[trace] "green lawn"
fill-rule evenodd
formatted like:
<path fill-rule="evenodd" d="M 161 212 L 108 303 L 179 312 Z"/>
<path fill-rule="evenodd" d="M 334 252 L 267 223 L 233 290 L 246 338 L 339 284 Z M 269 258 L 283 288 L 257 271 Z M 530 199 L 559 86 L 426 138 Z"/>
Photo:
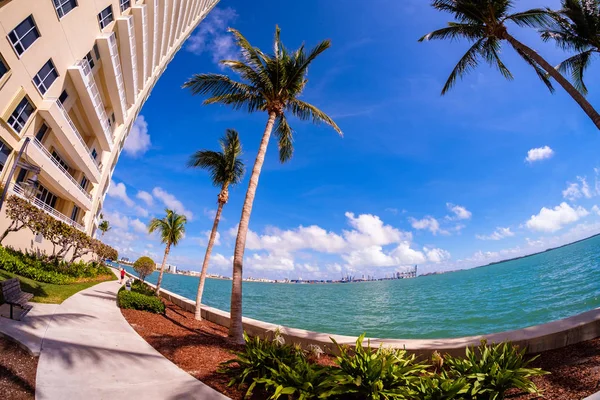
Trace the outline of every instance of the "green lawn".
<path fill-rule="evenodd" d="M 102 276 L 98 279 L 90 282 L 78 283 L 67 285 L 58 285 L 38 282 L 30 279 L 13 274 L 3 270 L 0 270 L 0 281 L 16 277 L 20 280 L 21 288 L 23 291 L 34 294 L 32 301 L 40 303 L 48 303 L 59 304 L 72 295 L 82 290 L 86 289 L 98 283 L 117 279 L 113 274 L 111 277 L 106 276 Z M 0 304 L 4 303 L 0 292 Z"/>

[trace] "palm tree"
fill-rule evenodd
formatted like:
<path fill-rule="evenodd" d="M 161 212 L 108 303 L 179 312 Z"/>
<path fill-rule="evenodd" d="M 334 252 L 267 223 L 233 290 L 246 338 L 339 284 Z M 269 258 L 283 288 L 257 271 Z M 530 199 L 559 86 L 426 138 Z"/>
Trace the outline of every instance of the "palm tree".
<path fill-rule="evenodd" d="M 156 293 L 158 296 L 159 293 L 165 265 L 171 246 L 176 246 L 184 236 L 185 230 L 185 225 L 187 221 L 186 216 L 178 214 L 172 210 L 165 208 L 166 216 L 161 219 L 153 218 L 148 225 L 148 230 L 150 234 L 157 230 L 160 232 L 161 242 L 166 245 L 164 255 L 156 288 Z"/>
<path fill-rule="evenodd" d="M 250 179 L 243 207 L 235 245 L 232 280 L 231 319 L 229 334 L 236 342 L 243 343 L 242 309 L 242 286 L 243 258 L 248 227 L 254 199 L 270 136 L 273 130 L 278 140 L 279 150 L 279 158 L 282 163 L 291 159 L 293 152 L 293 133 L 285 115 L 290 114 L 302 120 L 311 120 L 315 124 L 324 123 L 331 126 L 341 135 L 341 130 L 331 118 L 313 105 L 299 99 L 307 83 L 306 77 L 309 65 L 331 45 L 329 40 L 323 41 L 307 53 L 303 44 L 298 50 L 291 52 L 286 49 L 280 39 L 280 29 L 276 26 L 273 54 L 267 54 L 250 44 L 238 30 L 230 29 L 240 50 L 241 60 L 222 60 L 221 63 L 229 68 L 240 76 L 241 81 L 236 81 L 224 75 L 216 74 L 196 74 L 184 84 L 184 88 L 190 88 L 194 95 L 208 95 L 203 104 L 223 104 L 250 112 L 266 112 L 268 117 Z"/>
<path fill-rule="evenodd" d="M 447 27 L 432 32 L 420 38 L 419 42 L 436 39 L 448 39 L 452 40 L 463 38 L 473 44 L 460 60 L 451 73 L 442 90 L 442 96 L 454 85 L 456 79 L 473 70 L 482 58 L 492 66 L 496 67 L 505 78 L 512 79 L 512 74 L 500 59 L 499 54 L 502 41 L 506 40 L 525 61 L 533 67 L 538 76 L 546 85 L 551 92 L 555 91 L 548 77 L 555 79 L 579 105 L 591 119 L 598 129 L 600 129 L 600 115 L 577 89 L 542 57 L 536 52 L 516 39 L 508 33 L 506 23 L 511 22 L 520 27 L 542 27 L 550 24 L 552 19 L 549 12 L 543 9 L 535 9 L 511 14 L 514 0 L 432 0 L 432 7 L 440 11 L 444 11 L 453 14 L 457 22 L 450 22 Z"/>
<path fill-rule="evenodd" d="M 223 207 L 227 203 L 229 196 L 228 188 L 241 182 L 244 172 L 244 164 L 240 157 L 242 153 L 242 148 L 237 130 L 227 129 L 225 136 L 219 141 L 222 152 L 203 150 L 198 151 L 191 156 L 188 162 L 188 167 L 193 167 L 207 169 L 210 173 L 213 185 L 221 188 L 217 198 L 218 202 L 218 206 L 206 251 L 201 272 L 197 294 L 195 316 L 196 320 L 201 320 L 201 301 L 211 252 L 214 244 Z"/>
<path fill-rule="evenodd" d="M 578 52 L 574 55 L 557 65 L 557 70 L 563 74 L 571 76 L 575 88 L 583 94 L 587 94 L 587 88 L 583 80 L 583 74 L 590 64 L 595 53 L 600 53 L 600 0 L 562 0 L 562 9 L 552 13 L 553 23 L 541 30 L 542 37 L 544 41 L 554 40 L 559 47 L 565 50 Z"/>
<path fill-rule="evenodd" d="M 104 236 L 105 233 L 111 229 L 111 227 L 108 221 L 104 220 L 99 224 L 98 229 L 102 232 L 101 236 Z"/>

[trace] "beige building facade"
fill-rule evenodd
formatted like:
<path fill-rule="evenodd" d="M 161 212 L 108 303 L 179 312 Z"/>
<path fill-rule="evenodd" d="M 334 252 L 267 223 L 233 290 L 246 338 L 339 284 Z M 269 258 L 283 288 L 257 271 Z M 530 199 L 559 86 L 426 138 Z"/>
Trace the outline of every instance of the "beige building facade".
<path fill-rule="evenodd" d="M 0 124 L 0 180 L 7 189 L 7 196 L 14 195 L 25 197 L 49 214 L 91 235 L 95 235 L 112 174 L 132 125 L 156 82 L 188 36 L 219 0 L 8 0 L 0 3 Z M 7 244 L 26 240 L 33 243 L 32 234 L 27 240 L 19 231 Z M 8 223 L 2 209 L 0 217 L 0 229 Z M 14 163 L 21 151 L 20 164 Z"/>

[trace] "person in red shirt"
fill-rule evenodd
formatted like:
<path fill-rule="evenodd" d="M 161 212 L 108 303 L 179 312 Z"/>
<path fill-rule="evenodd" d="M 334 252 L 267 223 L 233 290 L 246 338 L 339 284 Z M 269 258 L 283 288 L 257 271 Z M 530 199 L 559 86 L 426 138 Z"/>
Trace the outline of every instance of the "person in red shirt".
<path fill-rule="evenodd" d="M 120 284 L 122 284 L 125 277 L 125 270 L 122 268 L 120 268 L 120 275 L 121 279 L 120 280 Z"/>

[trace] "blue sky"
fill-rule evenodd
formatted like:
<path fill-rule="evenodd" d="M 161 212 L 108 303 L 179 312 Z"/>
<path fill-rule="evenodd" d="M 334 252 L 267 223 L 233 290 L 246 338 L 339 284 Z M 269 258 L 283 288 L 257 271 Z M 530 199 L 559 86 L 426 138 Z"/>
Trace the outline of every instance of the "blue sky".
<path fill-rule="evenodd" d="M 418 263 L 424 272 L 465 268 L 546 249 L 600 232 L 598 158 L 600 135 L 588 118 L 559 86 L 552 96 L 531 70 L 508 46 L 503 48 L 502 57 L 516 79 L 506 82 L 497 71 L 483 64 L 445 96 L 439 94 L 449 72 L 468 47 L 466 42 L 416 42 L 420 36 L 445 25 L 451 16 L 436 12 L 423 0 L 372 0 L 367 7 L 365 1 L 326 1 L 280 2 L 223 0 L 199 27 L 170 64 L 143 109 L 116 168 L 103 212 L 114 228 L 103 238 L 130 259 L 145 254 L 162 261 L 163 246 L 145 231 L 145 224 L 167 206 L 191 216 L 185 240 L 170 253 L 169 262 L 186 269 L 200 270 L 219 190 L 211 185 L 206 172 L 185 168 L 188 155 L 201 148 L 217 149 L 217 141 L 228 127 L 240 131 L 246 165 L 251 169 L 267 115 L 250 115 L 219 106 L 205 106 L 181 86 L 193 73 L 224 72 L 215 61 L 237 55 L 226 27 L 236 27 L 255 45 L 270 50 L 275 24 L 281 26 L 284 43 L 294 49 L 304 41 L 310 47 L 325 38 L 332 39 L 332 48 L 319 57 L 309 71 L 309 82 L 303 98 L 330 114 L 345 133 L 342 139 L 330 128 L 294 121 L 295 147 L 294 159 L 282 166 L 278 161 L 275 141 L 271 143 L 262 172 L 251 220 L 244 275 L 277 278 L 338 278 L 345 272 L 382 276 Z M 249 175 L 232 190 L 223 214 L 218 245 L 214 250 L 209 272 L 230 275 L 235 234 Z M 509 26 L 509 31 L 555 65 L 566 57 L 562 51 L 540 41 L 535 31 Z M 600 106 L 600 83 L 592 67 L 588 74 L 589 101 Z M 519 10 L 540 6 L 558 7 L 558 1 L 519 0 Z"/>

